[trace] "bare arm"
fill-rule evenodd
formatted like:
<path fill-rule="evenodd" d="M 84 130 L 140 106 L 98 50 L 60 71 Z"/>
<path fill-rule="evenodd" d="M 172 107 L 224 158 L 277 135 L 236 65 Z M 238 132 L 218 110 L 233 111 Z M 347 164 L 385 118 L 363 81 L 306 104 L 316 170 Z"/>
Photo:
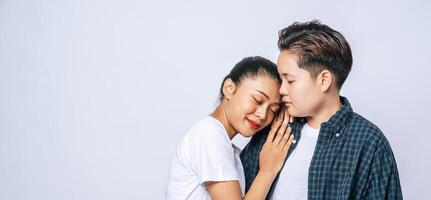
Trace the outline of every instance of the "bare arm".
<path fill-rule="evenodd" d="M 267 194 L 272 183 L 275 178 L 276 174 L 269 173 L 263 172 L 259 172 L 247 194 L 246 194 L 244 198 L 241 196 L 241 192 L 239 182 L 237 181 L 212 182 L 208 182 L 207 185 L 208 190 L 213 200 L 227 200 L 225 199 L 234 200 L 248 200 L 257 199 L 261 200 L 265 199 L 266 195 Z"/>

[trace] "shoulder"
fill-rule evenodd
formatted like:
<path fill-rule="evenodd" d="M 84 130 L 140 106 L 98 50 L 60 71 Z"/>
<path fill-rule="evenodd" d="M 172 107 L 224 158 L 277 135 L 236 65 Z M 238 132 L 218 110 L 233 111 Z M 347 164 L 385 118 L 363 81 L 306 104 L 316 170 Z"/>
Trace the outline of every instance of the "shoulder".
<path fill-rule="evenodd" d="M 221 123 L 217 120 L 211 117 L 206 117 L 197 122 L 192 128 L 189 133 L 189 134 L 202 139 L 226 139 L 228 138 L 227 133 L 225 129 Z"/>
<path fill-rule="evenodd" d="M 182 146 L 188 147 L 192 147 L 194 149 L 200 146 L 204 147 L 209 146 L 207 147 L 216 146 L 229 146 L 230 142 L 227 133 L 222 124 L 215 119 L 211 117 L 205 117 L 197 122 L 189 131 L 184 138 L 182 142 Z"/>
<path fill-rule="evenodd" d="M 353 113 L 351 120 L 347 129 L 347 133 L 348 137 L 356 142 L 360 145 L 363 145 L 363 148 L 367 149 L 373 152 L 379 151 L 380 152 L 390 152 L 391 148 L 387 139 L 384 134 L 379 127 L 364 117 L 357 113 Z"/>

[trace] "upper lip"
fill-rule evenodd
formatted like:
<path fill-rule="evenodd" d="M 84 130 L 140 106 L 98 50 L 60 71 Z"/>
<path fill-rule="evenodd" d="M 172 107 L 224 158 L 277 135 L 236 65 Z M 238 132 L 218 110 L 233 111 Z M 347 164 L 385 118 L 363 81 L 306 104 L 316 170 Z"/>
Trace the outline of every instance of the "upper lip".
<path fill-rule="evenodd" d="M 285 99 L 282 99 L 282 102 L 285 103 L 291 103 L 291 102 Z"/>
<path fill-rule="evenodd" d="M 291 102 L 286 100 L 282 100 L 283 103 L 291 103 Z"/>

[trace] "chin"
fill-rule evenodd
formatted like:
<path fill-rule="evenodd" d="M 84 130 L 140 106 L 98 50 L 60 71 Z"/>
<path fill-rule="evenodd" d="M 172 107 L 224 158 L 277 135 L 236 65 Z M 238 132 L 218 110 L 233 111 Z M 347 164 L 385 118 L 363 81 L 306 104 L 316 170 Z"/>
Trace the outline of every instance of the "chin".
<path fill-rule="evenodd" d="M 256 132 L 246 131 L 245 131 L 241 133 L 242 136 L 247 137 L 251 137 L 256 134 Z"/>
<path fill-rule="evenodd" d="M 298 118 L 305 117 L 306 115 L 300 113 L 293 109 L 288 109 L 288 113 L 290 116 Z"/>
<path fill-rule="evenodd" d="M 291 116 L 295 117 L 299 117 L 297 112 L 295 112 L 297 111 L 290 107 L 287 107 L 288 114 Z"/>
<path fill-rule="evenodd" d="M 239 133 L 240 135 L 246 138 L 249 138 L 253 136 L 255 134 L 247 134 Z"/>
<path fill-rule="evenodd" d="M 257 133 L 257 131 L 255 131 L 249 130 L 248 128 L 246 129 L 241 129 L 243 130 L 239 131 L 239 134 L 243 136 L 244 137 L 251 137 Z"/>

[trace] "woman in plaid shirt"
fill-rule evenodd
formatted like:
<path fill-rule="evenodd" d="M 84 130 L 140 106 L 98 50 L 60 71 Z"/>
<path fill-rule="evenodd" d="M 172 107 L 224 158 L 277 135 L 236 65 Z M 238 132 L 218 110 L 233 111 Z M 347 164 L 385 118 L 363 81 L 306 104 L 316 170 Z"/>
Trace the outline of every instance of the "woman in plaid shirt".
<path fill-rule="evenodd" d="M 346 97 L 340 96 L 340 90 L 351 69 L 352 63 L 352 54 L 349 44 L 340 33 L 317 21 L 302 23 L 295 23 L 279 32 L 279 39 L 278 44 L 280 51 L 277 64 L 282 81 L 280 92 L 282 100 L 290 115 L 298 119 L 292 124 L 292 130 L 296 140 L 289 151 L 284 167 L 276 178 L 268 194 L 266 199 L 283 200 L 314 199 L 319 200 L 328 199 L 338 199 L 342 200 L 353 199 L 402 199 L 402 194 L 396 162 L 389 143 L 379 128 L 363 117 L 354 112 Z M 264 129 L 254 136 L 241 154 L 246 180 L 246 191 L 254 180 L 259 168 L 258 154 L 267 137 L 269 129 Z"/>

